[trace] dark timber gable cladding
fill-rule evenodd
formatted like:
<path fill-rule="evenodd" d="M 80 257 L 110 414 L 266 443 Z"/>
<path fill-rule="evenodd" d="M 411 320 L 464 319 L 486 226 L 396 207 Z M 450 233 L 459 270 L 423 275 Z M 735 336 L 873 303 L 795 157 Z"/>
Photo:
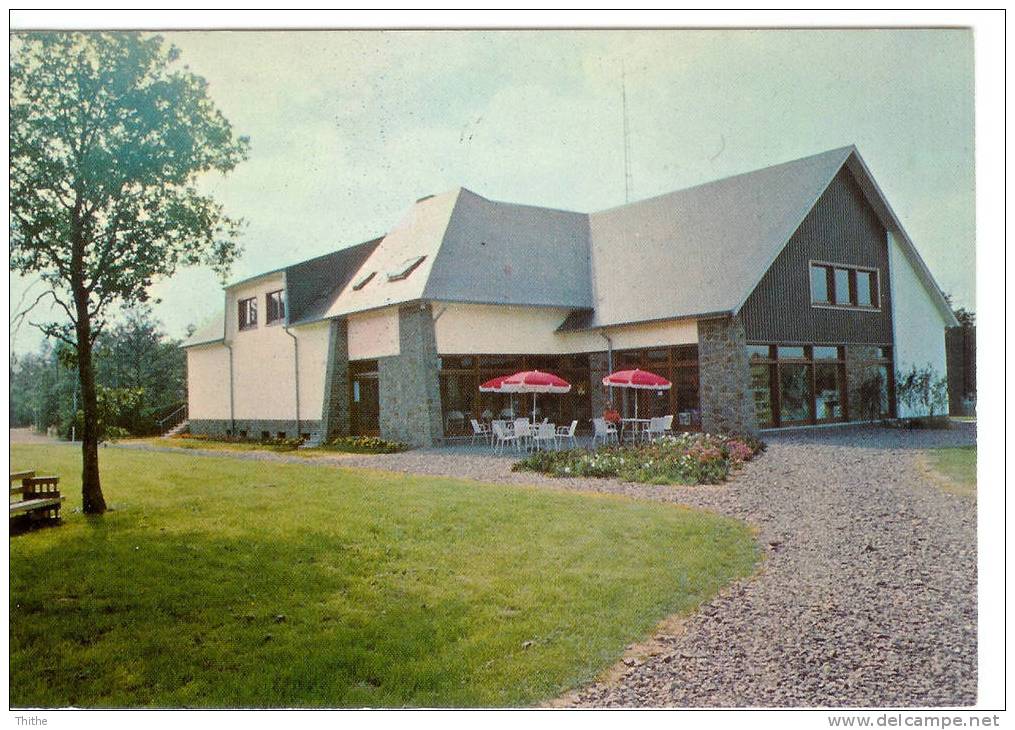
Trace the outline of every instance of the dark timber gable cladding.
<path fill-rule="evenodd" d="M 892 344 L 892 332 L 887 233 L 848 169 L 842 167 L 747 300 L 741 311 L 748 341 L 765 343 Z M 811 303 L 809 263 L 816 261 L 874 268 L 879 271 L 880 311 L 871 311 L 813 307 Z"/>

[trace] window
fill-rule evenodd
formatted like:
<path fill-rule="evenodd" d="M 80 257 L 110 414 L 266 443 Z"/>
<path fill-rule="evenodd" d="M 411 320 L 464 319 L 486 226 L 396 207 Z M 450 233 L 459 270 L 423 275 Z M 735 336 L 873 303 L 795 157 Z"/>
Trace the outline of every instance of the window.
<path fill-rule="evenodd" d="M 856 274 L 857 305 L 863 307 L 876 307 L 878 302 L 877 291 L 877 281 L 875 272 L 867 271 L 857 271 Z"/>
<path fill-rule="evenodd" d="M 873 269 L 818 263 L 810 263 L 810 284 L 812 305 L 826 307 L 875 309 L 879 308 L 878 285 L 878 271 Z"/>
<path fill-rule="evenodd" d="M 376 271 L 372 271 L 360 278 L 353 286 L 353 290 L 358 291 L 362 289 L 375 277 Z"/>
<path fill-rule="evenodd" d="M 834 346 L 813 346 L 813 360 L 838 360 L 842 359 L 839 348 Z"/>
<path fill-rule="evenodd" d="M 837 267 L 834 271 L 834 282 L 835 304 L 842 306 L 847 306 L 853 303 L 853 300 L 850 289 L 850 270 Z"/>
<path fill-rule="evenodd" d="M 391 282 L 405 279 L 425 260 L 426 256 L 417 256 L 405 260 L 395 269 L 387 274 L 387 280 Z"/>
<path fill-rule="evenodd" d="M 283 289 L 277 291 L 269 292 L 266 296 L 266 307 L 267 311 L 266 324 L 271 324 L 280 322 L 285 319 L 285 301 Z"/>
<path fill-rule="evenodd" d="M 257 301 L 255 297 L 252 297 L 238 301 L 239 316 L 238 321 L 240 330 L 252 329 L 257 327 Z"/>
<path fill-rule="evenodd" d="M 751 361 L 762 360 L 767 360 L 771 359 L 771 348 L 767 345 L 757 345 L 747 344 L 747 352 Z"/>
<path fill-rule="evenodd" d="M 831 298 L 830 294 L 832 287 L 830 280 L 830 267 L 818 265 L 811 265 L 811 282 L 812 302 L 816 303 L 831 304 Z"/>
<path fill-rule="evenodd" d="M 793 426 L 845 421 L 851 418 L 847 397 L 845 359 L 845 348 L 837 345 L 809 345 L 799 346 L 748 344 L 747 348 L 751 356 L 750 367 L 752 395 L 759 427 Z M 863 350 L 868 358 L 882 353 L 877 347 L 868 347 Z M 770 351 L 775 357 L 764 357 Z"/>

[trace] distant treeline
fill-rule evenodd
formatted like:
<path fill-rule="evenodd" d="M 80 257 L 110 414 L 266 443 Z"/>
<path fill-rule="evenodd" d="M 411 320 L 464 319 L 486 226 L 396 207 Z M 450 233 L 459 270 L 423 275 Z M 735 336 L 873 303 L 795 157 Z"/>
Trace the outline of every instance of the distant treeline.
<path fill-rule="evenodd" d="M 179 348 L 180 341 L 168 337 L 147 308 L 127 312 L 122 322 L 99 335 L 94 349 L 102 427 L 106 435 L 147 435 L 160 431 L 158 421 L 186 402 L 185 352 Z M 69 438 L 73 427 L 80 433 L 82 414 L 77 396 L 78 382 L 74 349 L 59 341 L 54 345 L 47 339 L 36 353 L 10 356 L 10 422 L 12 427 L 31 426 L 41 432 L 55 426 L 62 437 Z"/>

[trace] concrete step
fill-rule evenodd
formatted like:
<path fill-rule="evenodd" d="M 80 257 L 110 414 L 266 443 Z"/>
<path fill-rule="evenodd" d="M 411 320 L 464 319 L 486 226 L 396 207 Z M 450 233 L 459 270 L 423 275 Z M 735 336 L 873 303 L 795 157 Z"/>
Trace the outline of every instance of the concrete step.
<path fill-rule="evenodd" d="M 163 438 L 168 438 L 180 434 L 184 432 L 188 429 L 189 425 L 189 420 L 184 420 L 163 434 Z"/>

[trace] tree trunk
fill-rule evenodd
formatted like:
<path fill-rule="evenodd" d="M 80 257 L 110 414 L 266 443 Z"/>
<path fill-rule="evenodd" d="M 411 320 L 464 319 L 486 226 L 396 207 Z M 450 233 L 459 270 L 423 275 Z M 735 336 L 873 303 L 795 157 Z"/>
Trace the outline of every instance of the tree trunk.
<path fill-rule="evenodd" d="M 88 514 L 103 514 L 106 510 L 106 505 L 101 488 L 98 461 L 98 413 L 97 394 L 90 336 L 90 332 L 82 337 L 80 324 L 78 330 L 78 367 L 81 390 L 83 415 L 82 448 L 83 465 L 82 476 L 82 491 L 83 513 Z M 85 319 L 85 329 L 90 330 L 89 323 Z"/>
<path fill-rule="evenodd" d="M 72 286 L 75 309 L 76 352 L 81 393 L 81 405 L 83 412 L 82 449 L 82 506 L 84 514 L 103 514 L 106 510 L 106 504 L 101 489 L 98 459 L 99 423 L 95 371 L 92 354 L 91 316 L 89 309 L 89 293 L 83 282 L 83 268 L 84 246 L 77 223 L 77 212 L 76 208 L 72 233 Z"/>

